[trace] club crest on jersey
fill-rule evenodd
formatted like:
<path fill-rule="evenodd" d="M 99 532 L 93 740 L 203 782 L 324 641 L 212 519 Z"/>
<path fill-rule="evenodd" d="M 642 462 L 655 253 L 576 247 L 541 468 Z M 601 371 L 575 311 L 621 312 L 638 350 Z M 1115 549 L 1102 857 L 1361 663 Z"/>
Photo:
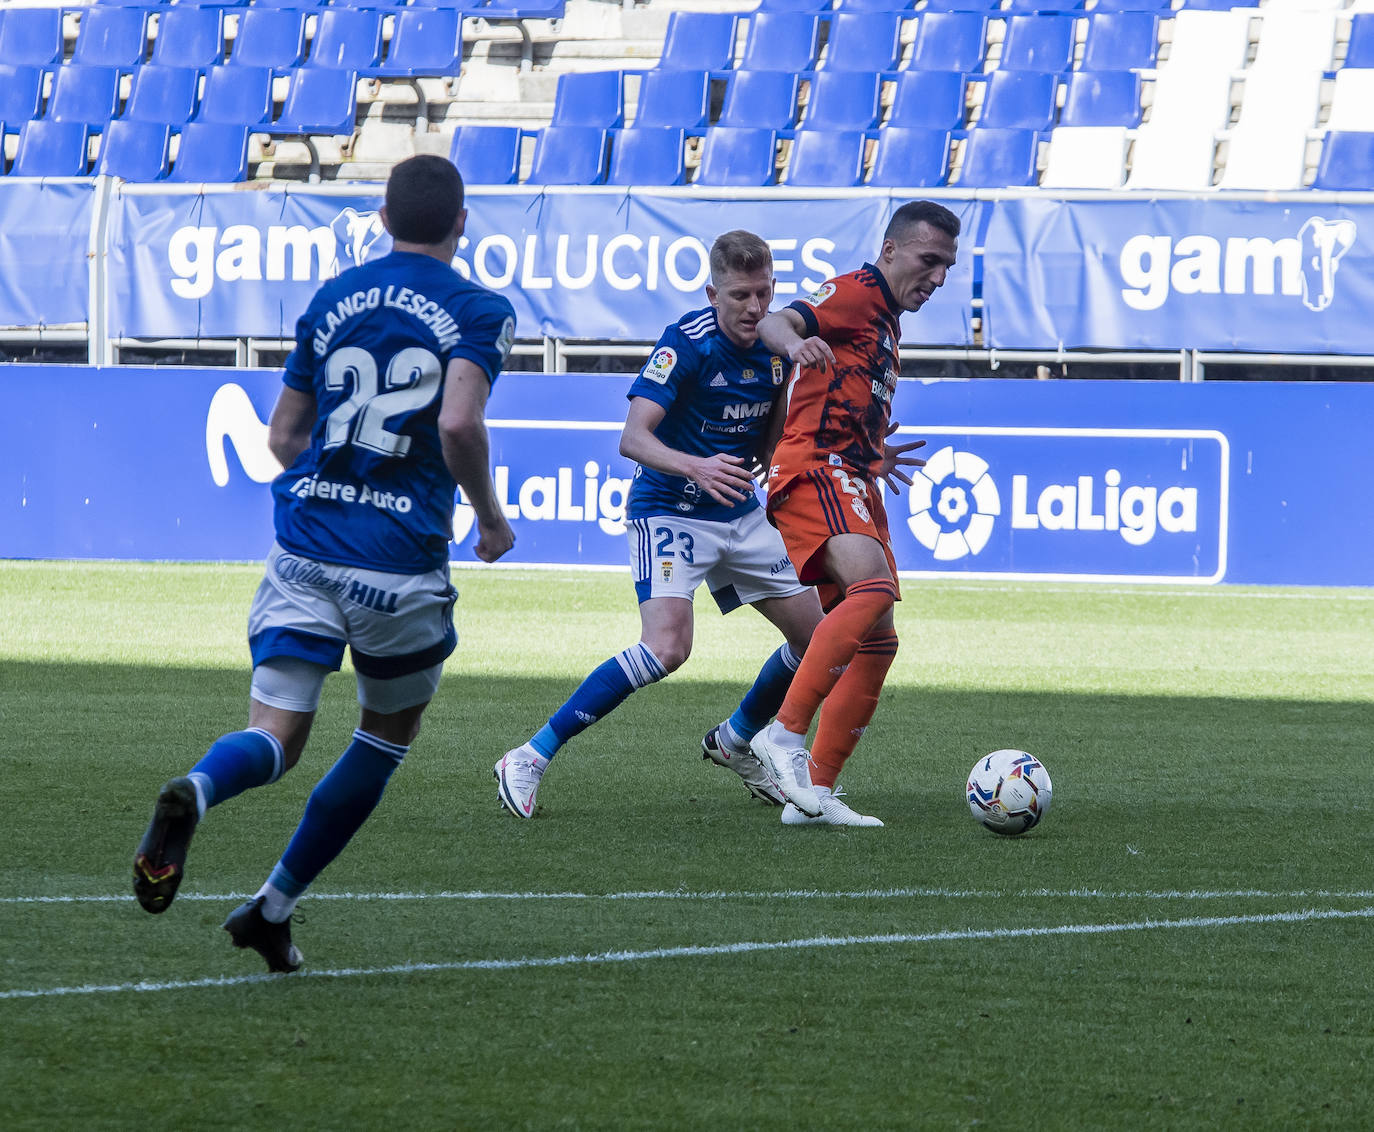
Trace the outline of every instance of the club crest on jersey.
<path fill-rule="evenodd" d="M 653 355 L 643 370 L 642 376 L 658 384 L 666 384 L 678 359 L 676 351 L 670 347 L 665 346 L 658 349 Z"/>
<path fill-rule="evenodd" d="M 753 383 L 756 379 L 756 375 L 754 369 L 743 369 L 741 373 L 741 383 Z"/>
<path fill-rule="evenodd" d="M 771 370 L 772 382 L 774 386 L 781 385 L 784 379 L 784 369 L 783 358 L 774 355 L 771 359 Z"/>
<path fill-rule="evenodd" d="M 870 521 L 870 513 L 863 500 L 857 497 L 852 497 L 850 501 L 851 507 L 855 514 L 861 521 L 866 523 Z"/>
<path fill-rule="evenodd" d="M 806 296 L 805 300 L 809 305 L 816 306 L 820 305 L 835 293 L 836 289 L 834 282 L 827 282 L 809 296 Z"/>
<path fill-rule="evenodd" d="M 669 583 L 672 581 L 674 569 L 674 559 L 661 559 L 659 564 L 661 580 L 665 583 Z"/>

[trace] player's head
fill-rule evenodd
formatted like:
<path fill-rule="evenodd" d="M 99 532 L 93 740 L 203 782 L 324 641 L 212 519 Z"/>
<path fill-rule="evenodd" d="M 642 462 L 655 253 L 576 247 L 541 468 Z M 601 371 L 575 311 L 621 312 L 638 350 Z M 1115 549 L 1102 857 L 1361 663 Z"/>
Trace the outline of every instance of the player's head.
<path fill-rule="evenodd" d="M 758 340 L 758 324 L 767 313 L 773 297 L 774 281 L 772 255 L 767 243 L 755 234 L 741 229 L 721 234 L 713 243 L 709 257 L 711 280 L 706 289 L 708 300 L 716 310 L 719 325 L 728 338 L 740 347 L 752 347 Z"/>
<path fill-rule="evenodd" d="M 947 208 L 933 201 L 913 201 L 902 205 L 893 215 L 884 233 L 877 265 L 901 309 L 911 311 L 918 310 L 945 281 L 947 271 L 955 262 L 961 225 L 959 218 Z"/>
<path fill-rule="evenodd" d="M 429 247 L 441 247 L 461 235 L 465 218 L 463 181 L 452 161 L 436 155 L 418 155 L 395 164 L 387 181 L 381 218 L 396 243 Z"/>

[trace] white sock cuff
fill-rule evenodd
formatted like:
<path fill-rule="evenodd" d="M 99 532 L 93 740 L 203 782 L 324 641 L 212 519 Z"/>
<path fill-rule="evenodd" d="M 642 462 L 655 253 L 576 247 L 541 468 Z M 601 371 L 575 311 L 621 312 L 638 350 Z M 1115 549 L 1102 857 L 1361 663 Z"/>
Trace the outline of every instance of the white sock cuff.
<path fill-rule="evenodd" d="M 794 651 L 788 642 L 784 642 L 780 650 L 780 655 L 783 662 L 790 671 L 796 672 L 801 661 L 801 657 Z"/>
<path fill-rule="evenodd" d="M 274 734 L 264 728 L 250 727 L 247 731 L 264 737 L 268 742 L 273 752 L 274 764 L 272 774 L 267 780 L 267 784 L 273 783 L 279 779 L 285 770 L 284 751 L 280 742 Z"/>
<path fill-rule="evenodd" d="M 662 664 L 649 648 L 641 642 L 618 654 L 615 658 L 627 678 L 637 690 L 663 679 L 667 674 Z"/>

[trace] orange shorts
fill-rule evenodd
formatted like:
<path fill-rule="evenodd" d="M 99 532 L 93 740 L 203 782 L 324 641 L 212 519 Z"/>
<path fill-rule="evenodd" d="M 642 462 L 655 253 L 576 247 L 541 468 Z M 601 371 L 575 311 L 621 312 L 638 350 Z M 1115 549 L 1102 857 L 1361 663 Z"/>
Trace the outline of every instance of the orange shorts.
<path fill-rule="evenodd" d="M 823 607 L 828 609 L 841 594 L 833 581 L 826 576 L 822 553 L 826 541 L 839 534 L 862 534 L 876 539 L 883 549 L 893 581 L 897 584 L 897 568 L 890 544 L 886 514 L 881 494 L 872 482 L 841 467 L 816 466 L 804 471 L 780 477 L 769 483 L 767 516 L 780 532 L 801 582 L 817 586 Z"/>

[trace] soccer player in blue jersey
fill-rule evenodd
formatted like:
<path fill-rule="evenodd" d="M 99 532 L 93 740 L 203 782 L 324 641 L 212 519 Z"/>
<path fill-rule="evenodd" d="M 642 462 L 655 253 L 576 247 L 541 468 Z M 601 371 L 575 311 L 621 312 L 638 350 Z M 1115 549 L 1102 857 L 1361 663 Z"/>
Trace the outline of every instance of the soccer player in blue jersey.
<path fill-rule="evenodd" d="M 393 251 L 324 283 L 301 318 L 269 427 L 269 447 L 286 470 L 272 483 L 276 537 L 248 618 L 253 667 L 247 729 L 222 735 L 188 773 L 163 785 L 134 861 L 134 892 L 145 911 L 165 912 L 181 883 L 190 839 L 207 810 L 252 787 L 273 783 L 296 763 L 308 738 L 326 675 L 339 669 L 347 645 L 356 671 L 361 720 L 347 749 L 314 788 L 294 837 L 259 892 L 223 924 L 236 946 L 259 951 L 271 971 L 294 971 L 302 960 L 291 940 L 289 917 L 305 890 L 360 829 L 417 734 L 422 714 L 438 686 L 444 660 L 456 646 L 448 561 L 457 484 L 475 510 L 478 559 L 499 559 L 515 542 L 491 481 L 484 406 L 514 338 L 514 312 L 508 300 L 460 277 L 450 266 L 466 220 L 461 176 L 447 159 L 425 154 L 396 164 L 387 183 L 381 218 L 393 240 Z"/>
<path fill-rule="evenodd" d="M 693 637 L 693 593 L 704 580 L 723 613 L 750 603 L 782 631 L 786 641 L 768 658 L 736 712 L 705 735 L 702 756 L 738 772 L 751 795 L 780 806 L 785 800 L 748 747 L 751 739 L 776 713 L 822 611 L 813 590 L 800 584 L 777 531 L 767 521 L 754 490 L 753 470 L 762 457 L 777 396 L 785 378 L 784 359 L 758 341 L 757 325 L 768 311 L 775 281 L 768 244 L 752 233 L 734 230 L 719 237 L 711 247 L 707 307 L 693 311 L 666 329 L 628 392 L 630 403 L 619 451 L 638 463 L 627 503 L 630 562 L 641 614 L 640 642 L 601 663 L 530 740 L 507 753 L 494 767 L 501 804 L 517 817 L 533 817 L 537 790 L 548 764 L 563 744 L 615 708 L 636 690 L 663 678 L 687 660 Z"/>

